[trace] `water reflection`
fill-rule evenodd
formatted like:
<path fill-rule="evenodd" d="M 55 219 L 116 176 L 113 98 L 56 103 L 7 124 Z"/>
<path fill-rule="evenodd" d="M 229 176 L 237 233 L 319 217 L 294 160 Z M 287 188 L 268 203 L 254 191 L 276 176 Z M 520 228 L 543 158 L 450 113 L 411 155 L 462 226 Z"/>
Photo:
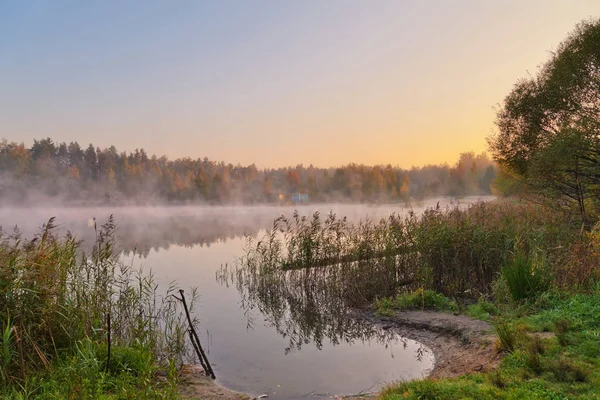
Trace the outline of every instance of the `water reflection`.
<path fill-rule="evenodd" d="M 252 329 L 255 315 L 259 315 L 283 337 L 287 339 L 286 355 L 301 350 L 303 346 L 311 344 L 320 350 L 324 344 L 332 345 L 361 343 L 366 344 L 374 343 L 385 347 L 401 345 L 406 351 L 409 341 L 391 330 L 381 329 L 365 316 L 363 311 L 351 308 L 341 294 L 336 280 L 316 279 L 316 275 L 311 273 L 310 269 L 302 269 L 286 271 L 263 265 L 255 265 L 251 255 L 254 241 L 247 240 L 247 255 L 241 258 L 235 266 L 225 265 L 216 274 L 217 281 L 224 286 L 234 285 L 240 294 L 241 306 L 247 319 L 247 329 Z M 430 360 L 432 356 L 428 348 L 415 342 L 414 356 L 417 361 Z M 319 274 L 323 274 L 322 267 Z M 334 270 L 328 273 L 335 274 Z"/>
<path fill-rule="evenodd" d="M 256 236 L 259 231 L 270 226 L 273 220 L 273 213 L 259 213 L 255 214 L 218 212 L 199 209 L 173 208 L 172 210 L 158 209 L 138 209 L 134 210 L 122 209 L 109 210 L 103 209 L 48 210 L 37 218 L 33 218 L 24 210 L 14 210 L 12 215 L 0 215 L 3 230 L 12 230 L 16 224 L 26 238 L 38 231 L 40 226 L 51 217 L 55 216 L 59 230 L 68 231 L 83 242 L 84 248 L 91 248 L 95 240 L 95 233 L 87 222 L 94 216 L 100 225 L 113 214 L 117 225 L 116 232 L 117 244 L 126 256 L 132 254 L 146 258 L 151 251 L 169 250 L 172 246 L 189 247 L 208 247 L 213 244 L 247 236 Z"/>

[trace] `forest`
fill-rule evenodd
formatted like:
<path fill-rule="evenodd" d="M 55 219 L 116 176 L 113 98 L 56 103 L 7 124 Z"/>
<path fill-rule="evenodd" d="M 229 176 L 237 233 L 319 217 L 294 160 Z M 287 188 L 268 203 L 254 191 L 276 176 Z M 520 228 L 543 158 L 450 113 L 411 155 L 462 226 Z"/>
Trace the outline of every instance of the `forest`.
<path fill-rule="evenodd" d="M 254 164 L 246 166 L 229 164 L 202 158 L 180 158 L 171 160 L 166 157 L 149 156 L 142 148 L 131 152 L 120 152 L 113 146 L 102 149 L 91 144 L 85 149 L 77 143 L 56 143 L 50 138 L 39 139 L 35 139 L 30 148 L 23 143 L 0 141 L 0 197 L 4 204 L 33 204 L 43 202 L 66 204 L 154 204 L 177 203 L 209 203 L 244 204 L 290 201 L 293 193 L 307 193 L 311 202 L 343 201 L 354 202 L 394 202 L 438 196 L 456 196 L 490 194 L 492 183 L 496 176 L 495 164 L 484 153 L 477 155 L 472 152 L 462 153 L 455 165 L 430 165 L 405 169 L 390 165 L 370 166 L 350 164 L 336 168 L 321 168 L 301 165 L 274 169 L 259 169 Z"/>

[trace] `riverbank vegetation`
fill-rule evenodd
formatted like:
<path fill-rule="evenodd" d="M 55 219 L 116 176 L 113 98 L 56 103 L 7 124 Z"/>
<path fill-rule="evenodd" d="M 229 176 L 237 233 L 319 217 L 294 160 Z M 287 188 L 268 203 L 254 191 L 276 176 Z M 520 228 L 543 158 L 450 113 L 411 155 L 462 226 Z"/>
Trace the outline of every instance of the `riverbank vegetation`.
<path fill-rule="evenodd" d="M 380 395 L 382 400 L 403 399 L 568 399 L 576 398 L 587 399 L 598 399 L 600 383 L 600 340 L 598 333 L 600 326 L 600 289 L 594 288 L 584 293 L 573 293 L 555 290 L 543 294 L 536 298 L 517 303 L 513 302 L 503 303 L 495 301 L 492 312 L 483 312 L 479 305 L 471 306 L 467 313 L 489 320 L 494 324 L 497 337 L 496 348 L 504 357 L 498 368 L 492 371 L 470 374 L 458 378 L 434 380 L 429 379 L 410 382 L 401 382 L 389 385 Z"/>
<path fill-rule="evenodd" d="M 599 326 L 600 296 L 600 229 L 581 230 L 581 219 L 537 205 L 513 200 L 499 200 L 491 203 L 477 203 L 467 208 L 431 209 L 420 215 L 392 216 L 377 223 L 365 221 L 355 226 L 333 215 L 305 217 L 279 218 L 270 234 L 260 240 L 249 242 L 246 255 L 235 270 L 231 271 L 246 302 L 260 308 L 279 331 L 290 338 L 290 346 L 300 346 L 307 341 L 373 339 L 354 317 L 353 309 L 373 306 L 379 315 L 393 317 L 397 310 L 409 309 L 459 312 L 492 322 L 498 339 L 493 345 L 504 357 L 497 371 L 479 373 L 455 379 L 414 381 L 391 386 L 380 395 L 385 399 L 421 398 L 596 398 L 600 381 Z"/>
<path fill-rule="evenodd" d="M 504 261 L 484 299 L 470 308 L 469 314 L 493 321 L 498 339 L 497 348 L 506 355 L 498 369 L 492 372 L 467 375 L 457 379 L 435 381 L 429 380 L 394 384 L 382 392 L 381 399 L 467 398 L 488 399 L 569 399 L 574 398 L 595 399 L 600 397 L 600 272 L 598 256 L 600 245 L 599 200 L 598 190 L 600 168 L 600 18 L 581 22 L 540 69 L 536 75 L 519 81 L 499 109 L 497 119 L 498 132 L 489 139 L 492 153 L 502 170 L 497 184 L 500 192 L 515 195 L 563 216 L 560 239 L 549 247 L 536 245 L 518 249 Z M 558 225 L 543 223 L 540 228 L 552 231 Z"/>
<path fill-rule="evenodd" d="M 457 206 L 446 209 L 428 209 L 421 215 L 411 214 L 404 216 L 393 215 L 378 222 L 364 221 L 355 225 L 333 214 L 323 217 L 317 212 L 311 218 L 295 215 L 291 218 L 281 217 L 276 220 L 272 230 L 266 237 L 256 241 L 250 240 L 241 268 L 237 270 L 239 280 L 271 279 L 277 282 L 288 280 L 309 282 L 331 292 L 351 306 L 365 306 L 377 300 L 420 288 L 458 299 L 490 295 L 495 281 L 502 272 L 511 284 L 508 288 L 527 295 L 542 289 L 546 282 L 540 276 L 552 274 L 557 285 L 568 286 L 574 284 L 584 287 L 592 282 L 596 272 L 584 257 L 593 258 L 594 232 L 581 236 L 579 222 L 540 206 L 510 200 L 487 203 L 479 202 L 463 210 Z M 526 287 L 512 286 L 513 280 L 517 286 L 524 275 L 526 279 Z M 540 277 L 535 283 L 530 276 Z M 264 281 L 259 286 L 270 287 Z"/>
<path fill-rule="evenodd" d="M 367 221 L 354 225 L 333 215 L 305 217 L 279 218 L 265 237 L 249 241 L 246 254 L 236 268 L 225 271 L 233 277 L 248 307 L 258 307 L 279 332 L 290 338 L 290 348 L 299 347 L 308 340 L 318 344 L 327 339 L 336 342 L 378 337 L 356 320 L 356 308 L 372 308 L 381 316 L 392 318 L 397 310 L 412 309 L 462 313 L 491 322 L 498 340 L 492 344 L 504 358 L 497 371 L 479 373 L 456 379 L 402 383 L 392 386 L 382 393 L 383 398 L 574 398 L 595 398 L 600 380 L 600 349 L 598 309 L 600 302 L 600 228 L 583 229 L 577 213 L 558 212 L 543 206 L 513 199 L 486 203 L 477 203 L 466 208 L 430 209 L 420 215 L 392 216 L 376 223 Z"/>
<path fill-rule="evenodd" d="M 181 315 L 178 302 L 170 295 L 174 287 L 161 294 L 152 275 L 143 273 L 124 262 L 114 241 L 115 224 L 111 219 L 98 230 L 94 249 L 89 255 L 83 252 L 78 241 L 68 234 L 60 236 L 52 218 L 34 238 L 26 239 L 17 232 L 0 231 L 0 380 L 0 397 L 9 399 L 104 398 L 177 398 L 177 371 L 186 356 L 187 325 Z"/>

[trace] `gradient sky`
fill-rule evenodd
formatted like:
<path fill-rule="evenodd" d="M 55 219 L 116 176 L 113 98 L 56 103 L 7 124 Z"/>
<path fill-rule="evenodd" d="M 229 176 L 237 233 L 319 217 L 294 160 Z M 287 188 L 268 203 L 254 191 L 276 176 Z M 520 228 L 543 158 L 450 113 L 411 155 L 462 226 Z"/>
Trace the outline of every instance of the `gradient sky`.
<path fill-rule="evenodd" d="M 494 106 L 503 99 L 517 79 L 533 72 L 581 19 L 600 16 L 600 0 L 388 0 L 321 0 L 107 1 L 42 1 L 0 0 L 0 138 L 31 144 L 33 139 L 49 136 L 56 141 L 73 141 L 130 151 L 141 147 L 156 155 L 202 157 L 242 164 L 256 163 L 259 167 L 304 164 L 333 166 L 352 162 L 409 166 L 456 161 L 460 152 L 486 150 L 486 137 L 493 131 Z"/>

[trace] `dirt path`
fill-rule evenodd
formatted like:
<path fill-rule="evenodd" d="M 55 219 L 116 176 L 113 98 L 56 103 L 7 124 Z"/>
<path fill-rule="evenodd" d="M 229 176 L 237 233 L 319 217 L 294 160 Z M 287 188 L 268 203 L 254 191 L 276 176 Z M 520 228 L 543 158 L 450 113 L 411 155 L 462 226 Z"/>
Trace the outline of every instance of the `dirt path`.
<path fill-rule="evenodd" d="M 366 312 L 361 311 L 357 313 L 358 317 L 368 319 L 373 325 L 385 330 L 392 331 L 401 336 L 423 343 L 433 351 L 435 358 L 435 367 L 430 375 L 433 379 L 458 376 L 473 372 L 490 370 L 496 367 L 500 359 L 494 348 L 495 337 L 491 332 L 491 326 L 487 323 L 464 316 L 430 311 L 400 311 L 391 317 L 379 317 L 370 311 Z M 197 368 L 190 368 L 191 372 L 185 373 L 181 388 L 181 395 L 189 399 L 228 400 L 253 399 L 246 395 L 228 390 L 217 385 Z M 356 397 L 347 396 L 343 399 L 352 400 L 364 399 L 377 396 L 373 395 Z"/>

